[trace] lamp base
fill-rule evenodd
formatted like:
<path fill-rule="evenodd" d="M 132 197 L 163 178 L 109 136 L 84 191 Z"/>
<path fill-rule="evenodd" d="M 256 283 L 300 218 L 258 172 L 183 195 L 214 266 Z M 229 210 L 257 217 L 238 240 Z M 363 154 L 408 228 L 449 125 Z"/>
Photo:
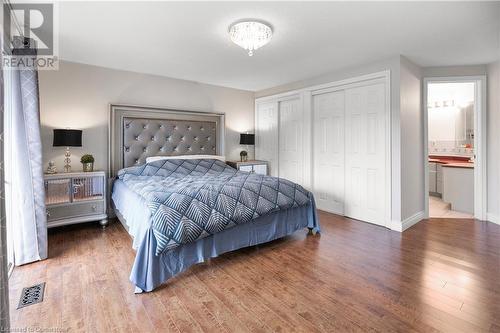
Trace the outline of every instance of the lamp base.
<path fill-rule="evenodd" d="M 69 147 L 67 147 L 65 153 L 65 159 L 64 172 L 68 173 L 71 172 L 71 158 L 70 160 L 71 155 Z"/>

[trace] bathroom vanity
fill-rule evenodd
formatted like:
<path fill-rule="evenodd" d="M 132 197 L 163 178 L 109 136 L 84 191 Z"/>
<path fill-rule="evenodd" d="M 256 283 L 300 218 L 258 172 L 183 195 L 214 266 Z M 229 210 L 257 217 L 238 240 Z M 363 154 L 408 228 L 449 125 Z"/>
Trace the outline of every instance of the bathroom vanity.
<path fill-rule="evenodd" d="M 442 164 L 443 186 L 443 191 L 442 195 L 443 201 L 451 204 L 451 210 L 472 214 L 474 213 L 474 167 L 472 163 L 451 163 L 449 164 Z"/>
<path fill-rule="evenodd" d="M 474 163 L 469 161 L 469 157 L 449 156 L 429 156 L 429 194 L 434 196 L 441 197 L 445 203 L 451 203 L 451 210 L 472 214 L 474 210 Z"/>

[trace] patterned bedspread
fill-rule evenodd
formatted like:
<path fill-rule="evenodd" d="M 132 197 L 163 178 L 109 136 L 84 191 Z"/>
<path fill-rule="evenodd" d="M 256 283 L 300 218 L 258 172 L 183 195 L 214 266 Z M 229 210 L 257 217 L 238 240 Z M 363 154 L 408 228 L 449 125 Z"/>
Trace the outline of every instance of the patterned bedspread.
<path fill-rule="evenodd" d="M 157 242 L 156 254 L 210 235 L 276 211 L 310 204 L 313 195 L 299 185 L 284 179 L 235 170 L 219 160 L 207 159 L 197 159 L 191 160 L 173 159 L 157 161 L 143 165 L 120 170 L 118 176 L 126 185 L 145 199 L 152 214 L 152 229 Z"/>

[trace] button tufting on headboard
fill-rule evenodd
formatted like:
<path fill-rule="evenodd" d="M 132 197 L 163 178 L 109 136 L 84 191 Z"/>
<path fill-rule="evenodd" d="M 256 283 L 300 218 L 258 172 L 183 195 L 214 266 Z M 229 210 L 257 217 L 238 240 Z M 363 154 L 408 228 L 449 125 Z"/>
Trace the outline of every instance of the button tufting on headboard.
<path fill-rule="evenodd" d="M 124 149 L 123 162 L 124 167 L 136 164 L 144 164 L 147 157 L 158 155 L 176 155 L 205 153 L 215 154 L 217 149 L 217 144 L 215 138 L 215 133 L 212 134 L 216 127 L 216 123 L 208 121 L 176 120 L 124 118 L 123 135 L 123 145 Z M 203 135 L 206 129 L 210 129 L 210 135 Z"/>
<path fill-rule="evenodd" d="M 110 109 L 110 127 L 109 168 L 110 176 L 114 177 L 121 168 L 144 164 L 147 157 L 161 155 L 168 156 L 202 154 L 224 154 L 224 129 L 225 118 L 224 114 L 218 113 L 176 110 L 161 108 L 111 104 Z"/>

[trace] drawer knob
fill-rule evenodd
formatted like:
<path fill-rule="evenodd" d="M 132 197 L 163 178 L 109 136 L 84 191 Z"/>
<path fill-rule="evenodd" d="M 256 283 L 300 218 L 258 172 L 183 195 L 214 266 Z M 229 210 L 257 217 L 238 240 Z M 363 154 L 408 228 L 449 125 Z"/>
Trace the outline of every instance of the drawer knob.
<path fill-rule="evenodd" d="M 49 217 L 51 216 L 51 214 L 49 210 L 46 210 L 46 216 Z"/>
<path fill-rule="evenodd" d="M 96 211 L 97 209 L 96 205 L 93 205 L 92 208 L 93 211 Z"/>

